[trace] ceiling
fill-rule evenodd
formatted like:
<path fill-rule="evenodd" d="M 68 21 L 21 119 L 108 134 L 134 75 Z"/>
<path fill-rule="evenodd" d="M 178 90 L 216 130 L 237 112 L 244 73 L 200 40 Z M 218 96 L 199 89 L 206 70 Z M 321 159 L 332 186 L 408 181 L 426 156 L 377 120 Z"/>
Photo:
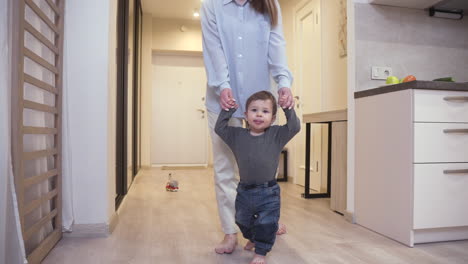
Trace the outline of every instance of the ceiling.
<path fill-rule="evenodd" d="M 151 13 L 153 17 L 165 18 L 169 18 L 188 19 L 193 20 L 198 19 L 193 16 L 194 9 L 200 9 L 202 0 L 141 0 L 143 12 L 146 13 Z"/>

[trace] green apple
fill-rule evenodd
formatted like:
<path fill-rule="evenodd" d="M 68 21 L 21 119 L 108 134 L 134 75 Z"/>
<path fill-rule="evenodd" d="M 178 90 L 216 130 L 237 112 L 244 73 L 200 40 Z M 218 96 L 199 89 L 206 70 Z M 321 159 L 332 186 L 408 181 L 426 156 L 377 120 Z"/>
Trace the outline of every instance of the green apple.
<path fill-rule="evenodd" d="M 398 78 L 395 76 L 389 76 L 386 80 L 386 84 L 399 84 L 400 82 L 399 78 Z"/>

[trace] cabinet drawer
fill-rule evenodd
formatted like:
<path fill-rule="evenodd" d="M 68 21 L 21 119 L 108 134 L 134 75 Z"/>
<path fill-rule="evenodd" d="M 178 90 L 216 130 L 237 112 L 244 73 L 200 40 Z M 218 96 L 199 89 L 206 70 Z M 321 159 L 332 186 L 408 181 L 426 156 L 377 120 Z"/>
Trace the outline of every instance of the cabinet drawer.
<path fill-rule="evenodd" d="M 414 123 L 414 163 L 426 163 L 449 162 L 468 162 L 468 123 Z"/>
<path fill-rule="evenodd" d="M 453 163 L 449 164 L 414 164 L 414 212 L 413 225 L 414 229 L 434 228 L 445 227 L 468 226 L 468 171 L 468 163 Z M 462 171 L 456 173 L 455 169 Z M 448 170 L 449 172 L 443 173 Z"/>
<path fill-rule="evenodd" d="M 468 92 L 447 91 L 429 90 L 414 90 L 414 122 L 468 122 Z"/>

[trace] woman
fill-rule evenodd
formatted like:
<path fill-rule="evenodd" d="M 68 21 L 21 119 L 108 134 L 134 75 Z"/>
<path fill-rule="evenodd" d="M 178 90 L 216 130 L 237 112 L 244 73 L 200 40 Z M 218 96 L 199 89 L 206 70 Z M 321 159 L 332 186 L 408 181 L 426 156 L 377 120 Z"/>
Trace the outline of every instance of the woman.
<path fill-rule="evenodd" d="M 236 107 L 240 108 L 230 120 L 230 126 L 241 126 L 247 98 L 254 93 L 263 90 L 277 90 L 279 106 L 285 108 L 291 108 L 294 102 L 291 90 L 292 76 L 287 64 L 280 8 L 277 0 L 204 0 L 201 12 L 201 20 L 203 39 L 203 53 L 208 82 L 206 94 L 206 106 L 208 111 L 209 127 L 212 141 L 215 182 L 215 188 L 219 214 L 223 231 L 225 235 L 224 240 L 214 249 L 218 254 L 232 253 L 237 245 L 237 229 L 234 218 L 235 214 L 234 206 L 238 181 L 236 163 L 231 151 L 214 131 L 215 123 L 221 110 Z M 285 226 L 281 224 L 277 234 L 285 233 Z M 272 76 L 278 87 L 273 88 L 271 83 Z"/>

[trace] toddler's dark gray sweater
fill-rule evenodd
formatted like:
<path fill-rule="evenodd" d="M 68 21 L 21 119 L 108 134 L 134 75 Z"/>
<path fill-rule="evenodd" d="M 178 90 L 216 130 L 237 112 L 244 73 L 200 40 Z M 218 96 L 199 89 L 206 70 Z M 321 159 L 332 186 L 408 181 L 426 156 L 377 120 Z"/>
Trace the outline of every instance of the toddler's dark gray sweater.
<path fill-rule="evenodd" d="M 284 109 L 287 120 L 287 124 L 280 126 L 274 125 L 266 129 L 262 135 L 256 136 L 251 135 L 249 130 L 241 127 L 232 127 L 228 126 L 228 121 L 237 109 L 231 109 L 228 111 L 222 110 L 219 116 L 215 127 L 215 131 L 231 149 L 236 159 L 239 168 L 240 178 L 240 182 L 248 184 L 257 184 L 267 182 L 275 179 L 276 171 L 278 167 L 279 157 L 283 148 L 290 139 L 300 131 L 300 122 L 295 113 L 294 109 Z"/>

